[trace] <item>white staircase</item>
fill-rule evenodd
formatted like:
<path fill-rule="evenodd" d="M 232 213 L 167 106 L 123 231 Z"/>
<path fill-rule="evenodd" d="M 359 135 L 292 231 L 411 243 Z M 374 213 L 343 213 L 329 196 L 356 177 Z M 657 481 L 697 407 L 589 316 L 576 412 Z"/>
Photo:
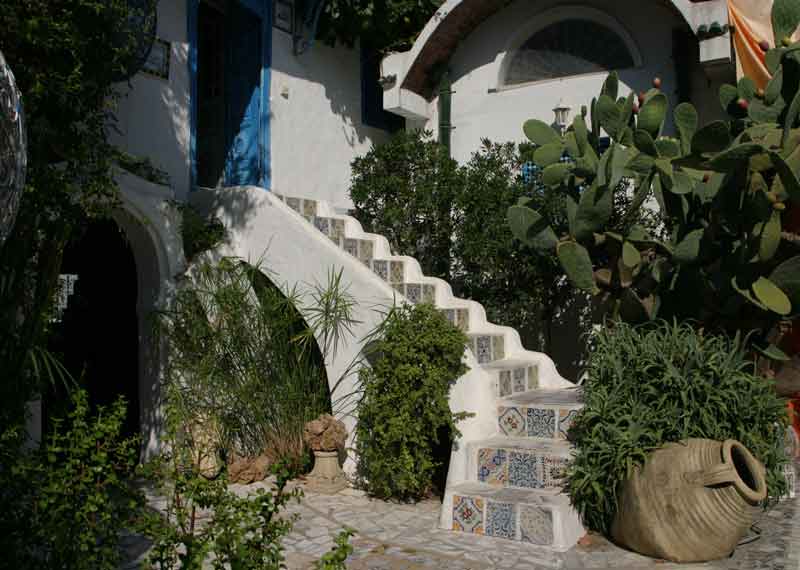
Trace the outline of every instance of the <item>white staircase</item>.
<path fill-rule="evenodd" d="M 550 359 L 524 349 L 515 330 L 489 323 L 482 306 L 474 302 L 456 298 L 447 282 L 423 275 L 418 263 L 412 258 L 392 254 L 387 240 L 381 236 L 364 232 L 359 222 L 350 216 L 337 215 L 325 202 L 277 195 L 286 205 L 395 289 L 399 297 L 410 303 L 426 302 L 435 304 L 450 321 L 470 337 L 469 347 L 479 364 L 490 371 L 496 385 L 495 433 L 485 439 L 461 442 L 466 448 L 466 477 L 449 477 L 440 522 L 442 528 L 528 542 L 561 550 L 571 548 L 584 532 L 576 513 L 570 506 L 568 497 L 561 492 L 563 472 L 570 457 L 571 446 L 565 437 L 571 421 L 581 406 L 578 391 L 572 384 L 560 377 Z"/>
<path fill-rule="evenodd" d="M 476 415 L 460 424 L 461 438 L 454 444 L 439 527 L 531 543 L 562 551 L 572 547 L 584 532 L 576 512 L 570 507 L 568 497 L 560 491 L 563 469 L 570 456 L 570 445 L 564 437 L 570 422 L 580 406 L 577 387 L 560 376 L 549 356 L 524 349 L 516 330 L 488 322 L 482 305 L 454 296 L 448 282 L 424 275 L 415 258 L 393 255 L 385 237 L 364 232 L 358 220 L 338 213 L 325 202 L 276 194 L 256 187 L 240 187 L 195 194 L 193 201 L 203 209 L 212 210 L 230 231 L 227 254 L 262 259 L 277 278 L 289 284 L 323 279 L 326 270 L 344 267 L 344 275 L 351 283 L 366 331 L 373 307 L 393 302 L 432 303 L 471 339 L 465 358 L 471 369 L 451 390 L 450 404 L 453 411 L 469 411 Z M 345 367 L 335 363 L 329 369 L 329 380 Z M 342 417 L 352 435 L 355 417 Z"/>

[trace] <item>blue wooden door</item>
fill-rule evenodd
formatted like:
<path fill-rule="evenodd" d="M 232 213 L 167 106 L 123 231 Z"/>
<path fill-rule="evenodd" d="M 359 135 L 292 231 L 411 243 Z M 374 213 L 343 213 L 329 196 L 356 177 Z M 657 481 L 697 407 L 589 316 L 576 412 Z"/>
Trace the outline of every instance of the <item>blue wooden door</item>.
<path fill-rule="evenodd" d="M 229 11 L 227 17 L 227 41 L 225 73 L 226 107 L 226 147 L 225 180 L 226 185 L 258 185 L 261 178 L 262 167 L 259 146 L 259 130 L 261 119 L 262 19 L 237 1 L 229 2 Z"/>

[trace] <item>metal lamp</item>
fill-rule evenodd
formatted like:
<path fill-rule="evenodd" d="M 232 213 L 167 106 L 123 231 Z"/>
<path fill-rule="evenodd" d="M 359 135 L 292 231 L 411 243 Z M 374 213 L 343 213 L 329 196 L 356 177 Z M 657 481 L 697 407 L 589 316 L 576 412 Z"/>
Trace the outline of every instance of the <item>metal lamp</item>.
<path fill-rule="evenodd" d="M 563 102 L 563 100 L 559 100 L 559 102 L 553 110 L 555 117 L 555 123 L 559 128 L 563 136 L 569 124 L 569 116 L 571 111 L 571 107 L 567 106 Z"/>

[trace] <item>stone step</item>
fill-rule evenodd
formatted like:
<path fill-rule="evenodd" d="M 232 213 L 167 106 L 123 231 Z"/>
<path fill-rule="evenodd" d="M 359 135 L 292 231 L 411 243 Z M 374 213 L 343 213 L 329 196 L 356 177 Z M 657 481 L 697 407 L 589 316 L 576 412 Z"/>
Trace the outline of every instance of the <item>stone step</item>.
<path fill-rule="evenodd" d="M 583 529 L 577 514 L 571 506 L 566 495 L 540 492 L 535 490 L 500 488 L 484 484 L 468 482 L 449 486 L 444 499 L 440 527 L 462 532 L 480 534 L 510 540 L 515 540 L 548 547 L 561 551 L 571 548 L 583 534 Z"/>
<path fill-rule="evenodd" d="M 505 335 L 499 334 L 470 333 L 470 347 L 478 363 L 482 365 L 495 361 L 501 360 L 505 358 Z"/>
<path fill-rule="evenodd" d="M 491 439 L 470 442 L 467 468 L 474 480 L 493 486 L 555 491 L 560 490 L 564 483 L 565 471 L 571 457 L 572 447 L 567 441 L 540 441 L 529 438 L 512 438 L 499 436 Z"/>
<path fill-rule="evenodd" d="M 580 402 L 572 400 L 569 396 L 565 395 L 560 398 L 553 394 L 546 394 L 546 390 L 539 390 L 511 398 L 499 400 L 497 416 L 499 433 L 507 437 L 530 438 L 545 440 L 566 440 L 569 428 L 582 407 Z"/>

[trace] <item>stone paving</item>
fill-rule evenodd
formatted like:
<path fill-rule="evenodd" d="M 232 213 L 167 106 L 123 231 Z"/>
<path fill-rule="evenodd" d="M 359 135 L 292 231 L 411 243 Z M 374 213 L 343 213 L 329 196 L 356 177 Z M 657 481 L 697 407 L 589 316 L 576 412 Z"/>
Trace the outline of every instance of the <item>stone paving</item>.
<path fill-rule="evenodd" d="M 347 566 L 354 570 L 454 570 L 511 569 L 526 570 L 604 568 L 648 569 L 783 570 L 800 570 L 800 499 L 786 499 L 769 512 L 757 511 L 753 535 L 756 539 L 739 547 L 730 558 L 705 564 L 677 565 L 640 556 L 622 549 L 597 536 L 564 553 L 556 553 L 529 544 L 438 529 L 439 500 L 428 500 L 413 505 L 392 503 L 371 499 L 358 490 L 347 489 L 335 495 L 323 495 L 306 491 L 303 499 L 289 508 L 289 513 L 299 516 L 292 532 L 284 541 L 289 570 L 304 570 L 332 547 L 334 535 L 347 526 L 357 532 L 351 540 L 354 549 Z M 134 541 L 126 547 L 131 557 L 125 568 L 136 568 L 146 549 Z M 247 494 L 266 483 L 232 487 L 237 493 Z"/>

